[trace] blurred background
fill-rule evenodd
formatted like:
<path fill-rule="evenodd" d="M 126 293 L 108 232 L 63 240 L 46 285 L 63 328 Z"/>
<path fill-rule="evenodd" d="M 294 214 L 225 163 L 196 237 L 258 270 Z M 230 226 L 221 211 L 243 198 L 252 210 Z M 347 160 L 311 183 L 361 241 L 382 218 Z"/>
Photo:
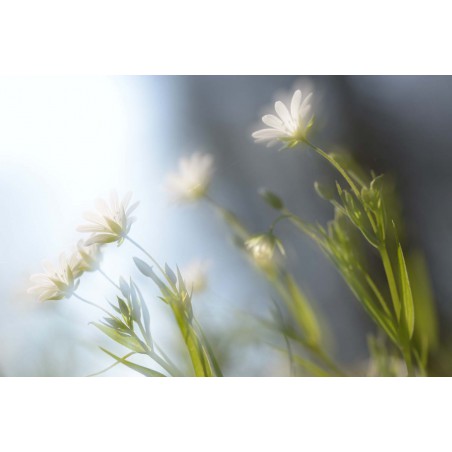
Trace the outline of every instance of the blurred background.
<path fill-rule="evenodd" d="M 308 221 L 325 223 L 333 216 L 332 208 L 315 194 L 313 183 L 335 177 L 326 164 L 307 148 L 280 153 L 253 142 L 251 132 L 259 128 L 261 114 L 271 111 L 274 100 L 287 96 L 299 83 L 311 83 L 317 100 L 316 112 L 320 124 L 311 141 L 327 150 L 348 150 L 366 168 L 393 175 L 405 222 L 407 246 L 422 250 L 426 258 L 437 305 L 443 349 L 448 352 L 452 312 L 450 274 L 452 266 L 452 209 L 450 205 L 452 156 L 452 77 L 412 76 L 138 76 L 130 77 L 0 77 L 0 207 L 1 211 L 0 298 L 0 375 L 8 376 L 82 376 L 94 373 L 112 363 L 96 346 L 116 347 L 89 323 L 99 318 L 97 311 L 75 299 L 39 303 L 26 294 L 30 274 L 40 272 L 42 260 L 55 261 L 61 251 L 70 249 L 82 235 L 75 231 L 84 211 L 92 209 L 94 200 L 114 189 L 121 194 L 131 189 L 140 204 L 131 235 L 160 261 L 184 267 L 195 259 L 209 261 L 207 289 L 194 298 L 194 309 L 222 358 L 224 374 L 232 376 L 275 376 L 288 374 L 287 358 L 265 344 L 257 331 L 241 329 L 242 312 L 265 316 L 272 304 L 268 286 L 230 241 L 227 228 L 207 205 L 171 206 L 163 188 L 167 172 L 175 170 L 179 157 L 200 151 L 215 155 L 216 171 L 211 190 L 212 197 L 236 213 L 253 232 L 264 232 L 276 215 L 260 198 L 256 190 L 265 186 L 283 197 L 290 208 Z M 302 236 L 288 224 L 281 224 L 279 231 L 288 252 L 288 265 L 330 329 L 332 353 L 341 364 L 357 369 L 368 358 L 366 335 L 375 329 L 336 271 L 310 240 Z M 172 354 L 178 354 L 178 341 L 169 315 L 150 286 L 147 292 L 154 335 Z M 148 283 L 139 277 L 130 258 L 138 253 L 128 245 L 107 247 L 101 268 L 113 279 L 131 274 L 147 289 Z M 83 278 L 77 293 L 100 304 L 113 297 L 115 292 L 99 274 L 90 274 Z M 119 365 L 104 375 L 136 375 Z M 438 359 L 437 374 L 447 374 L 452 371 Z"/>

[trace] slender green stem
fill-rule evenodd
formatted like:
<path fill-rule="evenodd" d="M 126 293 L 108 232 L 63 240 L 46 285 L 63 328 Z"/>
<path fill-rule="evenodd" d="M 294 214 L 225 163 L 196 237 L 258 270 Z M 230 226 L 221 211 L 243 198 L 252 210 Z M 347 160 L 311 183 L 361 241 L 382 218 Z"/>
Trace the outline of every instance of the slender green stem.
<path fill-rule="evenodd" d="M 112 317 L 112 315 L 105 309 L 95 303 L 88 300 L 82 297 L 75 293 L 72 295 L 74 296 L 85 303 L 95 307 L 99 309 L 105 313 L 110 317 Z"/>
<path fill-rule="evenodd" d="M 291 217 L 291 214 L 283 214 L 279 216 L 274 220 L 269 229 L 270 233 L 273 233 L 274 229 L 279 222 L 283 220 Z"/>
<path fill-rule="evenodd" d="M 165 370 L 171 375 L 175 374 L 174 373 L 174 369 L 171 368 L 170 364 L 166 362 L 166 361 L 153 351 L 153 350 L 149 345 L 145 344 L 142 345 L 146 345 L 146 354 L 150 357 Z M 137 335 L 132 329 L 130 332 L 131 335 L 141 342 L 140 338 Z"/>
<path fill-rule="evenodd" d="M 409 378 L 415 376 L 414 368 L 411 353 L 409 347 L 403 347 L 402 352 L 407 368 L 407 372 Z"/>
<path fill-rule="evenodd" d="M 355 194 L 355 195 L 359 196 L 360 192 L 357 186 L 350 177 L 341 165 L 332 157 L 324 151 L 306 140 L 303 141 L 314 150 L 331 164 L 344 178 L 350 186 Z"/>
<path fill-rule="evenodd" d="M 155 350 L 159 352 L 165 360 L 171 367 L 174 371 L 174 375 L 180 376 L 184 376 L 183 374 L 174 363 L 166 354 L 160 346 L 157 345 L 159 344 L 154 343 L 155 347 Z"/>
<path fill-rule="evenodd" d="M 219 204 L 212 198 L 207 195 L 203 198 L 218 212 L 219 212 L 224 219 L 228 224 L 241 238 L 245 240 L 245 239 L 249 238 L 250 234 L 246 228 L 242 224 L 239 220 L 234 213 L 226 209 Z"/>
<path fill-rule="evenodd" d="M 206 377 L 210 376 L 208 370 L 204 361 L 204 358 L 200 352 L 200 347 L 199 340 L 194 331 L 187 323 L 184 319 L 182 314 L 173 309 L 178 325 L 190 356 L 195 374 L 198 377 Z"/>
<path fill-rule="evenodd" d="M 98 270 L 100 274 L 102 274 L 106 280 L 108 280 L 113 286 L 119 290 L 121 290 L 120 286 L 115 283 L 103 270 L 99 268 Z"/>

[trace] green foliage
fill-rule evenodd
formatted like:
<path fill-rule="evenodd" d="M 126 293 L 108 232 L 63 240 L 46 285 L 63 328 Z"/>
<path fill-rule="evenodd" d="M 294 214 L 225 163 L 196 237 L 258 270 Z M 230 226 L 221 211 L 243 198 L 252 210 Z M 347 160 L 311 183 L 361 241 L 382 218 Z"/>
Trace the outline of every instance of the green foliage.
<path fill-rule="evenodd" d="M 435 336 L 435 323 L 431 300 L 428 296 L 420 297 L 413 294 L 413 284 L 410 277 L 401 243 L 396 232 L 398 216 L 391 207 L 395 205 L 385 184 L 383 176 L 363 177 L 363 172 L 357 169 L 357 165 L 346 159 L 342 160 L 335 155 L 328 154 L 316 147 L 307 143 L 324 158 L 343 176 L 350 188 L 344 187 L 336 181 L 336 193 L 316 183 L 315 188 L 320 197 L 334 205 L 335 219 L 329 222 L 326 229 L 319 225 L 314 226 L 306 223 L 287 209 L 283 209 L 283 213 L 302 231 L 314 240 L 335 265 L 354 294 L 369 315 L 398 349 L 406 363 L 409 376 L 416 372 L 412 363 L 417 362 L 419 367 L 425 367 L 429 340 Z M 386 284 L 370 276 L 367 266 L 362 244 L 359 236 L 370 244 L 373 249 L 377 250 L 386 278 Z M 417 327 L 416 309 L 428 313 L 424 328 Z M 416 341 L 412 338 L 416 330 Z M 391 302 L 387 300 L 388 294 Z"/>
<path fill-rule="evenodd" d="M 170 282 L 166 283 L 156 275 L 150 266 L 141 259 L 134 257 L 135 264 L 142 274 L 152 279 L 160 290 L 161 294 L 160 299 L 170 306 L 189 354 L 193 367 L 196 376 L 211 377 L 222 376 L 220 368 L 214 356 L 213 351 L 199 325 L 194 319 L 191 299 L 191 295 L 186 288 L 183 278 L 178 268 L 175 273 L 166 263 L 163 276 Z"/>

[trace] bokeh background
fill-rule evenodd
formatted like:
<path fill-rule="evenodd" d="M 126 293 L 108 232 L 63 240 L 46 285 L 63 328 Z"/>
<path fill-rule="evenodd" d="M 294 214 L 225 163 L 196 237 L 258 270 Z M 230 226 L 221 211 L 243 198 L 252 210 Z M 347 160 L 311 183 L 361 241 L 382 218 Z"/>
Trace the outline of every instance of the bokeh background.
<path fill-rule="evenodd" d="M 288 94 L 297 84 L 311 83 L 316 94 L 319 126 L 312 140 L 326 150 L 342 149 L 352 153 L 365 167 L 393 175 L 405 222 L 407 246 L 420 249 L 426 256 L 437 306 L 443 349 L 448 350 L 452 312 L 450 274 L 452 267 L 452 209 L 449 198 L 452 191 L 452 77 L 412 76 L 136 76 L 132 77 L 0 77 L 0 230 L 2 239 L 0 261 L 0 373 L 5 376 L 84 376 L 98 371 L 112 363 L 96 346 L 116 347 L 88 322 L 98 319 L 98 312 L 74 299 L 40 304 L 26 294 L 30 274 L 40 271 L 43 259 L 55 260 L 61 251 L 67 250 L 82 236 L 74 230 L 82 221 L 82 212 L 91 209 L 95 198 L 107 196 L 112 188 L 121 193 L 132 190 L 135 198 L 141 201 L 131 235 L 160 261 L 183 266 L 198 258 L 209 261 L 208 288 L 193 299 L 196 312 L 221 356 L 226 376 L 270 376 L 288 374 L 287 358 L 266 345 L 256 329 L 243 330 L 243 316 L 254 313 L 265 316 L 272 303 L 268 287 L 229 240 L 227 229 L 206 205 L 176 206 L 169 204 L 163 188 L 166 174 L 176 168 L 178 158 L 198 150 L 214 154 L 217 168 L 211 191 L 213 198 L 236 212 L 255 233 L 265 231 L 275 215 L 261 200 L 256 191 L 264 186 L 280 194 L 291 208 L 307 220 L 324 223 L 332 217 L 332 209 L 316 195 L 312 183 L 334 177 L 328 166 L 309 150 L 277 153 L 275 149 L 252 143 L 251 132 L 259 127 L 260 115 L 272 108 L 273 101 Z M 278 229 L 288 251 L 287 263 L 329 327 L 332 353 L 340 363 L 358 369 L 367 359 L 366 335 L 375 329 L 335 270 L 313 244 L 286 224 Z M 148 296 L 154 334 L 174 354 L 178 354 L 178 341 L 169 315 L 149 287 Z M 130 258 L 138 253 L 126 244 L 119 248 L 111 245 L 104 254 L 102 269 L 113 279 L 131 274 L 144 286 Z M 94 274 L 82 279 L 79 294 L 103 304 L 115 292 L 101 276 Z M 104 375 L 136 375 L 119 365 Z M 446 364 L 438 364 L 438 374 L 450 372 Z"/>

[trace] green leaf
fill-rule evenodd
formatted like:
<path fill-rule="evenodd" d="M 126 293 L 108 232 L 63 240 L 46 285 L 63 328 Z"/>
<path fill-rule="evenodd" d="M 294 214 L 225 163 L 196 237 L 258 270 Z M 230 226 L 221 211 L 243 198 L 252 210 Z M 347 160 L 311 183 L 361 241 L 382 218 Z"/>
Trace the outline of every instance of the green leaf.
<path fill-rule="evenodd" d="M 151 266 L 142 260 L 136 257 L 133 258 L 133 259 L 137 267 L 142 274 L 146 276 L 151 278 L 160 289 L 163 292 L 168 292 L 169 290 L 160 278 L 156 275 Z"/>
<path fill-rule="evenodd" d="M 110 325 L 113 328 L 119 330 L 126 330 L 128 327 L 123 322 L 118 319 L 114 317 L 110 318 L 104 318 L 103 321 Z"/>
<path fill-rule="evenodd" d="M 178 283 L 177 282 L 177 278 L 173 270 L 171 269 L 167 263 L 165 263 L 165 272 L 167 276 L 171 281 L 174 284 Z"/>
<path fill-rule="evenodd" d="M 414 309 L 414 305 L 412 293 L 407 269 L 402 249 L 400 242 L 398 242 L 397 247 L 397 251 L 399 266 L 399 270 L 401 283 L 402 301 L 404 317 L 410 338 L 412 337 L 414 330 L 415 316 Z"/>
<path fill-rule="evenodd" d="M 141 259 L 137 257 L 133 257 L 133 259 L 137 267 L 142 274 L 149 277 L 155 276 L 151 266 Z"/>
<path fill-rule="evenodd" d="M 125 319 L 128 319 L 130 317 L 130 313 L 129 308 L 124 300 L 123 300 L 119 297 L 117 297 L 118 304 L 120 309 L 121 313 Z"/>
<path fill-rule="evenodd" d="M 285 274 L 283 277 L 283 282 L 290 298 L 290 307 L 308 342 L 312 344 L 321 344 L 321 330 L 315 314 L 306 297 L 302 292 L 290 274 Z M 282 296 L 284 294 L 280 292 Z"/>
<path fill-rule="evenodd" d="M 91 377 L 92 377 L 100 375 L 106 372 L 121 363 L 120 361 L 116 361 L 116 362 L 109 366 L 97 372 L 96 372 L 86 376 Z M 135 354 L 135 352 L 130 352 L 122 357 L 121 359 L 125 359 Z M 101 349 L 103 348 L 101 347 L 100 347 Z"/>
<path fill-rule="evenodd" d="M 151 369 L 134 363 L 126 360 L 127 359 L 121 358 L 101 347 L 100 348 L 101 350 L 113 358 L 118 362 L 148 377 L 166 377 L 165 375 L 161 373 Z"/>
<path fill-rule="evenodd" d="M 334 190 L 330 187 L 328 187 L 316 181 L 314 185 L 315 190 L 319 196 L 323 199 L 327 201 L 333 201 L 335 196 Z"/>
<path fill-rule="evenodd" d="M 417 250 L 407 256 L 407 265 L 410 278 L 416 315 L 415 330 L 414 335 L 419 345 L 421 352 L 421 358 L 428 357 L 428 351 L 433 350 L 437 347 L 439 341 L 438 334 L 438 323 L 433 292 L 427 267 L 424 256 Z"/>
<path fill-rule="evenodd" d="M 298 355 L 294 355 L 294 360 L 307 372 L 311 375 L 315 377 L 331 377 L 332 375 L 327 371 L 311 361 L 307 359 L 303 358 Z"/>
<path fill-rule="evenodd" d="M 149 341 L 151 346 L 152 346 L 153 342 L 152 335 L 150 331 L 150 317 L 148 309 L 146 303 L 142 294 L 139 288 L 134 283 L 134 286 L 139 298 L 139 302 L 143 319 L 144 328 Z"/>
<path fill-rule="evenodd" d="M 138 353 L 142 353 L 142 354 L 146 353 L 146 349 L 143 343 L 138 339 L 134 337 L 122 334 L 115 329 L 97 322 L 92 323 L 105 334 L 118 343 Z"/>
<path fill-rule="evenodd" d="M 122 276 L 119 279 L 119 283 L 120 289 L 123 295 L 123 296 L 127 298 L 129 295 L 129 287 L 128 285 Z"/>
<path fill-rule="evenodd" d="M 134 321 L 139 322 L 141 318 L 141 309 L 140 304 L 138 300 L 136 289 L 136 285 L 133 282 L 131 277 L 130 279 L 130 299 L 132 311 L 132 317 Z"/>

